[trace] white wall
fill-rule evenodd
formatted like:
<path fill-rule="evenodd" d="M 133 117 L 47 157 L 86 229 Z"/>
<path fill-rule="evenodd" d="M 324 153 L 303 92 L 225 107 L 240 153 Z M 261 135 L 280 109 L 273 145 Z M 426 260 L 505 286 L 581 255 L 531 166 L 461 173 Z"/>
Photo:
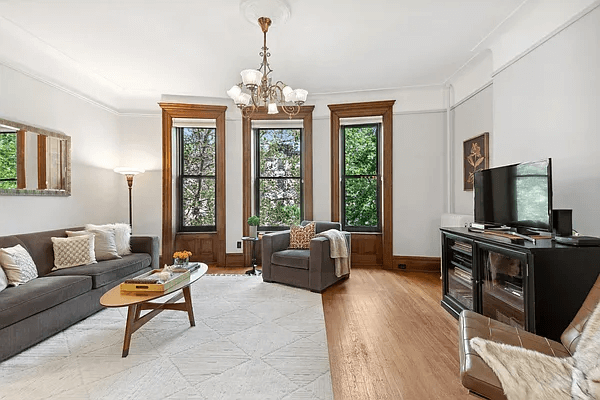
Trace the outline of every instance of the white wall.
<path fill-rule="evenodd" d="M 600 202 L 600 159 L 597 154 L 600 149 L 600 81 L 598 73 L 600 69 L 600 7 L 593 11 L 494 77 L 494 128 L 495 134 L 492 138 L 493 159 L 495 165 L 553 157 L 554 208 L 573 208 L 573 227 L 583 233 L 600 236 L 600 214 L 597 207 Z"/>
<path fill-rule="evenodd" d="M 495 134 L 493 131 L 493 85 L 486 88 L 457 106 L 451 112 L 451 122 L 453 133 L 453 152 L 452 156 L 454 161 L 453 166 L 453 213 L 469 215 L 473 215 L 473 191 L 463 191 L 463 142 L 468 139 L 486 132 L 490 132 L 490 142 L 494 138 Z M 490 166 L 494 165 L 493 155 L 495 150 L 491 147 L 490 152 Z"/>
<path fill-rule="evenodd" d="M 133 205 L 132 216 L 133 233 L 139 235 L 155 235 L 161 238 L 162 234 L 162 146 L 162 121 L 160 113 L 155 115 L 118 116 L 120 140 L 119 144 L 120 150 L 120 166 L 132 167 L 145 169 L 144 173 L 135 176 L 132 192 L 132 201 Z M 128 190 L 125 177 L 120 175 L 120 181 L 118 197 L 120 204 L 128 205 Z"/>
<path fill-rule="evenodd" d="M 68 197 L 16 196 L 0 196 L 0 235 L 4 235 L 70 227 L 91 223 L 103 223 L 127 219 L 127 204 L 118 199 L 122 177 L 111 171 L 119 163 L 119 131 L 116 115 L 47 84 L 41 82 L 15 70 L 0 65 L 0 116 L 4 118 L 63 132 L 72 137 L 72 195 Z"/>
<path fill-rule="evenodd" d="M 440 256 L 440 216 L 443 212 L 444 202 L 444 179 L 446 168 L 444 133 L 446 129 L 446 112 L 441 112 L 428 113 L 404 114 L 394 115 L 394 140 L 393 147 L 394 161 L 393 219 L 394 223 L 393 242 L 393 255 L 426 256 Z"/>

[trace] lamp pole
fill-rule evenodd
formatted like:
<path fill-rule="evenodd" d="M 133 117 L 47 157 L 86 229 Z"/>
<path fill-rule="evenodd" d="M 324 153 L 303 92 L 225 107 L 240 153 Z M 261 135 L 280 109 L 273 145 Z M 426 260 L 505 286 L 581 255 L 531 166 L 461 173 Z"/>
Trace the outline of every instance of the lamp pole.
<path fill-rule="evenodd" d="M 132 227 L 132 190 L 134 174 L 127 174 L 126 177 L 128 186 L 129 196 L 129 222 L 131 229 Z"/>
<path fill-rule="evenodd" d="M 118 167 L 114 168 L 114 172 L 121 173 L 119 174 L 125 175 L 127 182 L 128 186 L 129 198 L 129 224 L 132 229 L 132 189 L 134 176 L 145 172 L 145 170 L 143 169 L 127 167 Z"/>

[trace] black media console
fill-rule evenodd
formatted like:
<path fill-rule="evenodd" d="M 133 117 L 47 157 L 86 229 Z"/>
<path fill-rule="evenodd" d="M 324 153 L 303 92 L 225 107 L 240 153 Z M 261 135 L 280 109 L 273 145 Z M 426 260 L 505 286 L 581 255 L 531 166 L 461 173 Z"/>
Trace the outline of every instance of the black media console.
<path fill-rule="evenodd" d="M 466 308 L 516 327 L 558 341 L 561 334 L 576 314 L 600 273 L 600 247 L 575 247 L 558 244 L 550 239 L 539 239 L 532 243 L 528 241 L 505 238 L 485 233 L 471 232 L 466 228 L 441 228 L 442 240 L 442 267 L 443 291 L 442 306 L 456 317 Z"/>

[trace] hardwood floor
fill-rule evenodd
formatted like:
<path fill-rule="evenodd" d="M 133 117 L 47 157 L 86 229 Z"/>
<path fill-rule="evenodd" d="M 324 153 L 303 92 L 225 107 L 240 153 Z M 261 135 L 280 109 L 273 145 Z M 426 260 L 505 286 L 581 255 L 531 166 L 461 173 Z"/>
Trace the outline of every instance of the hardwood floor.
<path fill-rule="evenodd" d="M 441 308 L 441 282 L 437 273 L 404 272 L 370 268 L 353 268 L 350 279 L 341 282 L 326 290 L 322 296 L 326 326 L 333 390 L 335 400 L 371 400 L 474 399 L 459 382 L 459 365 L 457 341 L 457 321 Z M 225 268 L 209 267 L 209 273 L 244 273 L 248 268 Z"/>
<path fill-rule="evenodd" d="M 440 307 L 441 285 L 438 273 L 406 273 L 389 270 L 353 268 L 349 279 L 326 290 L 322 296 L 326 325 L 334 396 L 336 400 L 387 399 L 473 399 L 459 381 L 459 364 L 457 342 L 457 321 Z"/>

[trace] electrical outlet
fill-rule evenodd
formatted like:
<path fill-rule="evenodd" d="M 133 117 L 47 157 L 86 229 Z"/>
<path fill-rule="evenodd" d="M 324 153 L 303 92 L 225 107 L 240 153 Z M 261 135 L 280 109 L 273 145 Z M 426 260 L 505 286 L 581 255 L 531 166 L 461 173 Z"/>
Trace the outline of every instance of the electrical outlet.
<path fill-rule="evenodd" d="M 398 264 L 398 268 L 401 269 L 406 269 L 406 264 L 400 264 L 402 263 Z"/>
<path fill-rule="evenodd" d="M 241 241 L 237 241 L 237 247 L 239 250 L 242 246 L 242 242 Z"/>

